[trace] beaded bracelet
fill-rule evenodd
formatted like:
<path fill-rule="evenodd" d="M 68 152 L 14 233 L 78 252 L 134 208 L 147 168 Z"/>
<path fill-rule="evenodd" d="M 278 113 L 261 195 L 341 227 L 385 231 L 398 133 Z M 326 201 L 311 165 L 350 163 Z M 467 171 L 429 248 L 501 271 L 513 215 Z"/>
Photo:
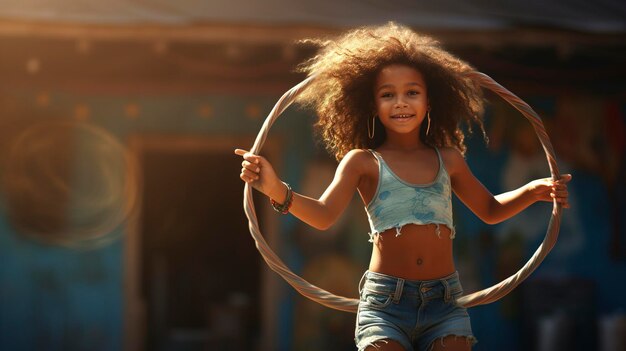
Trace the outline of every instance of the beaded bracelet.
<path fill-rule="evenodd" d="M 282 183 L 285 184 L 287 188 L 287 192 L 286 199 L 284 204 L 280 204 L 271 198 L 270 201 L 274 210 L 282 214 L 287 214 L 292 204 L 293 198 L 293 193 L 291 188 L 289 184 L 288 184 L 284 182 Z"/>

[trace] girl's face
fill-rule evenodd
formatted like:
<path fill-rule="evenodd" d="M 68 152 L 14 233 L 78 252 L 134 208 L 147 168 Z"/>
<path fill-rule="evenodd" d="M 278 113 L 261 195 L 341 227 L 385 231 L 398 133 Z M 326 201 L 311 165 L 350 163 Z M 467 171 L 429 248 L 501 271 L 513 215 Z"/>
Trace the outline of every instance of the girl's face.
<path fill-rule="evenodd" d="M 426 117 L 426 113 L 428 109 L 427 88 L 425 81 L 421 73 L 415 69 L 406 65 L 395 64 L 384 67 L 377 76 L 374 93 L 375 95 L 376 111 L 388 134 L 393 133 L 403 134 L 412 133 L 419 135 L 419 128 L 422 122 Z"/>

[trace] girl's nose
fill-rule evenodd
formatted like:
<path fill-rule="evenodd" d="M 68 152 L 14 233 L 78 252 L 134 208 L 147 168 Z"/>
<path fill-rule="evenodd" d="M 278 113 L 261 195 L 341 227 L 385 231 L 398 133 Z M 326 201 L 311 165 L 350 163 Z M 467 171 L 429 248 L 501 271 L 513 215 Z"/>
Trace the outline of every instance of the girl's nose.
<path fill-rule="evenodd" d="M 402 101 L 397 101 L 395 105 L 395 108 L 404 108 L 408 107 L 408 104 Z"/>

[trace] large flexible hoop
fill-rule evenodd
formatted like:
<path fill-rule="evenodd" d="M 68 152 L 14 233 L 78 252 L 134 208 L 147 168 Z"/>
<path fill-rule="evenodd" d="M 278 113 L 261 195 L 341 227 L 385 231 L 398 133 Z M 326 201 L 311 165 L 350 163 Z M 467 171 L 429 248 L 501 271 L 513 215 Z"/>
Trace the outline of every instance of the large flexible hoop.
<path fill-rule="evenodd" d="M 260 232 L 252 195 L 252 188 L 246 182 L 244 190 L 244 210 L 249 221 L 249 229 L 259 251 L 270 268 L 279 274 L 300 293 L 308 298 L 328 307 L 348 312 L 356 313 L 359 300 L 337 296 L 310 283 L 292 272 L 271 249 Z M 468 307 L 494 302 L 506 295 L 516 287 L 536 269 L 556 243 L 560 226 L 561 210 L 561 205 L 554 200 L 552 214 L 544 240 L 526 264 L 516 273 L 492 287 L 458 298 L 458 304 Z M 485 74 L 475 71 L 466 74 L 467 77 L 499 95 L 525 116 L 533 126 L 545 152 L 553 181 L 560 178 L 554 151 L 541 119 L 538 115 L 529 105 Z M 265 141 L 270 128 L 279 115 L 294 101 L 295 97 L 314 80 L 316 75 L 312 75 L 285 93 L 276 104 L 266 119 L 260 131 L 250 152 L 254 154 L 258 154 Z"/>

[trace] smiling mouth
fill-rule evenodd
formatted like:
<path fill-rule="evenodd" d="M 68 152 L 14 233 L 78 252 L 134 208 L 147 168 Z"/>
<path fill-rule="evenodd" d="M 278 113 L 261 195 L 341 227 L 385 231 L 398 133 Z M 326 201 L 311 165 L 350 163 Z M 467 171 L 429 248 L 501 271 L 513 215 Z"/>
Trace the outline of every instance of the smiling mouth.
<path fill-rule="evenodd" d="M 393 119 L 400 120 L 404 120 L 409 119 L 415 116 L 414 114 L 399 114 L 397 115 L 392 115 L 391 118 Z"/>

